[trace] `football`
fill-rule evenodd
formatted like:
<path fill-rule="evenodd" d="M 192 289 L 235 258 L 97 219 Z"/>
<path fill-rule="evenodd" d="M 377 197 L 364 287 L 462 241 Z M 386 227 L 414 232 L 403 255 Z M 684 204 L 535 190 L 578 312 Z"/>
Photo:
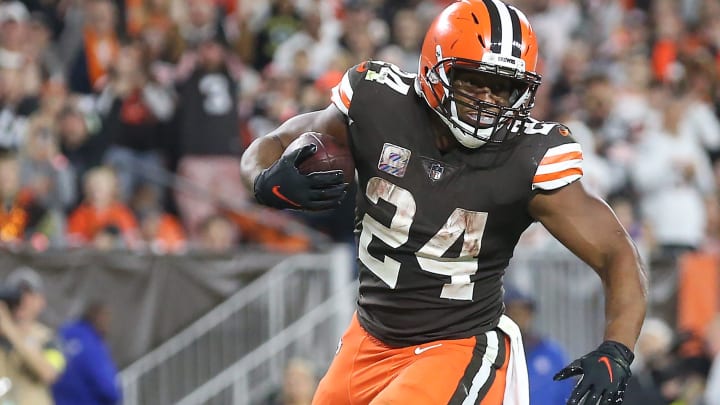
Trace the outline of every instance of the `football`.
<path fill-rule="evenodd" d="M 302 174 L 308 174 L 313 172 L 317 172 L 335 170 L 342 170 L 345 182 L 350 183 L 354 181 L 355 173 L 355 167 L 353 158 L 350 150 L 348 146 L 339 145 L 332 136 L 323 134 L 316 132 L 307 132 L 302 134 L 295 140 L 289 144 L 284 153 L 287 154 L 304 146 L 310 144 L 316 145 L 317 149 L 316 153 L 309 157 L 299 164 L 298 169 Z"/>

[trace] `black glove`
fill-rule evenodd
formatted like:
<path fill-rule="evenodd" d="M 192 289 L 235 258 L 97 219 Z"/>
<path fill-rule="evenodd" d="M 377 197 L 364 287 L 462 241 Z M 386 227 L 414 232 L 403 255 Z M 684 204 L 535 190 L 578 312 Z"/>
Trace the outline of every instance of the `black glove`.
<path fill-rule="evenodd" d="M 634 358 L 634 354 L 623 344 L 612 341 L 605 341 L 597 349 L 574 361 L 555 375 L 553 380 L 557 381 L 580 375 L 581 377 L 575 387 L 567 401 L 567 405 L 574 405 L 581 404 L 594 405 L 619 404 L 623 402 L 624 393 L 631 374 L 630 365 Z"/>
<path fill-rule="evenodd" d="M 339 170 L 316 172 L 306 175 L 301 174 L 297 168 L 300 163 L 316 152 L 316 145 L 310 144 L 282 157 L 271 166 L 260 173 L 254 181 L 254 192 L 256 200 L 261 204 L 280 209 L 288 209 L 323 210 L 338 207 L 345 194 L 348 184 L 343 182 L 343 172 Z"/>

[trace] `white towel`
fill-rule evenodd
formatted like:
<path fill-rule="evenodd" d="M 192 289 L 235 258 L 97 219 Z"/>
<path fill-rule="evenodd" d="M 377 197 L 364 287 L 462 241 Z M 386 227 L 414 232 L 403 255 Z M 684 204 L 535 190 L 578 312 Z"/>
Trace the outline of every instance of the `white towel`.
<path fill-rule="evenodd" d="M 504 398 L 503 405 L 529 405 L 529 387 L 527 367 L 520 329 L 509 317 L 502 315 L 499 321 L 498 328 L 509 336 L 511 349 L 507 372 Z"/>

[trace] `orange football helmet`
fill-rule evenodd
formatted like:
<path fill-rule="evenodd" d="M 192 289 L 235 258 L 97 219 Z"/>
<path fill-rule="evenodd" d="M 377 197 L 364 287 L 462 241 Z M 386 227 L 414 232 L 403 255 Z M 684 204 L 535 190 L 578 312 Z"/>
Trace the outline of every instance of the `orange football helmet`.
<path fill-rule="evenodd" d="M 461 144 L 469 148 L 477 148 L 489 142 L 502 142 L 496 135 L 500 126 L 507 121 L 526 118 L 530 113 L 541 78 L 535 71 L 537 63 L 538 51 L 537 39 L 526 17 L 521 11 L 498 0 L 461 0 L 450 5 L 437 16 L 427 31 L 420 54 L 417 89 L 431 108 L 435 110 Z M 488 75 L 509 83 L 511 88 L 508 106 L 481 100 L 453 87 L 453 75 L 459 71 L 469 71 Z M 474 109 L 477 113 L 474 122 L 466 122 L 459 117 L 457 108 L 458 104 Z"/>

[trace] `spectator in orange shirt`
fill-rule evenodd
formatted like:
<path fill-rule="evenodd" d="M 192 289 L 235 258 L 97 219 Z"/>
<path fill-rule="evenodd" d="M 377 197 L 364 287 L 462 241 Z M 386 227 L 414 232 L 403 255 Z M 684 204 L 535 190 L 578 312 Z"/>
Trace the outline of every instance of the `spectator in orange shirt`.
<path fill-rule="evenodd" d="M 85 198 L 83 203 L 71 213 L 68 223 L 69 244 L 74 245 L 85 245 L 92 242 L 99 235 L 105 235 L 107 229 L 117 229 L 125 248 L 134 249 L 140 247 L 140 238 L 136 218 L 130 209 L 118 200 L 118 187 L 116 175 L 113 170 L 107 167 L 98 167 L 89 171 L 84 178 L 84 184 Z"/>
<path fill-rule="evenodd" d="M 179 220 L 174 216 L 160 210 L 154 210 L 141 215 L 140 230 L 147 248 L 154 254 L 181 254 L 186 252 L 187 248 L 187 240 L 185 232 Z"/>
<path fill-rule="evenodd" d="M 205 253 L 216 254 L 230 253 L 237 248 L 240 235 L 238 227 L 226 217 L 220 214 L 214 214 L 204 219 L 200 225 L 199 234 L 195 241 L 197 250 Z"/>

